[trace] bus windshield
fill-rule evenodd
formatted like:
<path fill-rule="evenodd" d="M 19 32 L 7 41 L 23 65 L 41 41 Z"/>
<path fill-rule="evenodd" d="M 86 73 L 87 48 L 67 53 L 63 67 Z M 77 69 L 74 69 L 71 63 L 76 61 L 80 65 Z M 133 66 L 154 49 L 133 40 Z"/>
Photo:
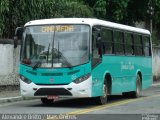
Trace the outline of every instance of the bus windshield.
<path fill-rule="evenodd" d="M 31 66 L 46 67 L 71 67 L 87 63 L 89 60 L 89 26 L 87 25 L 44 25 L 42 26 L 29 26 L 25 28 L 23 36 L 23 44 L 21 58 L 21 62 L 24 64 Z"/>

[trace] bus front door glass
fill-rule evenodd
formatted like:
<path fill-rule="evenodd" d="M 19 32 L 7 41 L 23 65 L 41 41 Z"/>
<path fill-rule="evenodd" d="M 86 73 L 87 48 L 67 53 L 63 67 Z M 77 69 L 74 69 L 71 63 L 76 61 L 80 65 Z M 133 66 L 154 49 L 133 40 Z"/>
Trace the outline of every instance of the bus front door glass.
<path fill-rule="evenodd" d="M 97 38 L 101 36 L 99 36 L 100 34 L 96 32 L 93 32 L 92 39 L 92 58 L 93 56 L 92 61 L 92 67 L 94 67 L 100 63 L 101 61 L 102 52 L 100 43 L 99 42 L 98 44 L 96 43 L 100 41 L 97 41 Z"/>

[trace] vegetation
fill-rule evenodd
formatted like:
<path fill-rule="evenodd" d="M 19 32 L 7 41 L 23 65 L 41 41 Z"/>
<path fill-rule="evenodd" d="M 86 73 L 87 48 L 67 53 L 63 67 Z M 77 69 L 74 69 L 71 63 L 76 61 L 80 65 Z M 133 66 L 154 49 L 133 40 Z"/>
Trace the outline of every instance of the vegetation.
<path fill-rule="evenodd" d="M 17 26 L 19 26 L 23 25 L 28 21 L 36 19 L 54 18 L 61 17 L 93 17 L 111 21 L 120 23 L 134 26 L 136 22 L 139 22 L 144 21 L 146 24 L 146 28 L 150 29 L 150 20 L 153 20 L 154 36 L 154 41 L 157 45 L 158 43 L 158 38 L 160 37 L 158 32 L 160 29 L 160 0 L 0 0 L 0 37 L 3 38 L 13 38 L 14 30 Z"/>

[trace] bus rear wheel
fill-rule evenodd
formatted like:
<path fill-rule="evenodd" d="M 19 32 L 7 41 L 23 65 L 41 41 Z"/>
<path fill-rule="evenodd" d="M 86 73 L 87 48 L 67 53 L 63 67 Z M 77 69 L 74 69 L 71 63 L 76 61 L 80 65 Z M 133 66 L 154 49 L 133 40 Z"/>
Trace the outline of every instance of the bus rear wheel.
<path fill-rule="evenodd" d="M 136 91 L 131 92 L 132 99 L 133 98 L 138 98 L 140 96 L 141 88 L 141 80 L 139 75 L 137 75 L 136 86 Z"/>
<path fill-rule="evenodd" d="M 41 98 L 41 102 L 46 105 L 52 104 L 54 101 L 55 100 L 49 100 L 46 98 Z"/>
<path fill-rule="evenodd" d="M 108 92 L 107 83 L 105 82 L 103 86 L 103 96 L 96 97 L 96 102 L 100 105 L 106 104 L 107 102 L 107 98 Z"/>

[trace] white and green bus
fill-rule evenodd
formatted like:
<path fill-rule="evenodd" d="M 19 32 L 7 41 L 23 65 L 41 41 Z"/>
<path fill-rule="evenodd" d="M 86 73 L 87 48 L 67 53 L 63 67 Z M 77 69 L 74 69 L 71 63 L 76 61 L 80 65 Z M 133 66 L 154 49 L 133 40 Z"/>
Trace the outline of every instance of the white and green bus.
<path fill-rule="evenodd" d="M 152 54 L 150 34 L 148 30 L 133 27 L 96 19 L 84 18 L 59 18 L 55 19 L 48 19 L 31 21 L 25 24 L 23 28 L 17 27 L 15 34 L 15 48 L 16 46 L 16 39 L 22 39 L 20 70 L 20 84 L 22 97 L 36 97 L 41 98 L 42 103 L 46 104 L 51 103 L 58 97 L 77 98 L 92 97 L 97 100 L 97 103 L 104 104 L 107 102 L 107 95 L 120 94 L 129 95 L 133 97 L 138 97 L 141 90 L 143 90 L 151 86 L 152 82 Z"/>

